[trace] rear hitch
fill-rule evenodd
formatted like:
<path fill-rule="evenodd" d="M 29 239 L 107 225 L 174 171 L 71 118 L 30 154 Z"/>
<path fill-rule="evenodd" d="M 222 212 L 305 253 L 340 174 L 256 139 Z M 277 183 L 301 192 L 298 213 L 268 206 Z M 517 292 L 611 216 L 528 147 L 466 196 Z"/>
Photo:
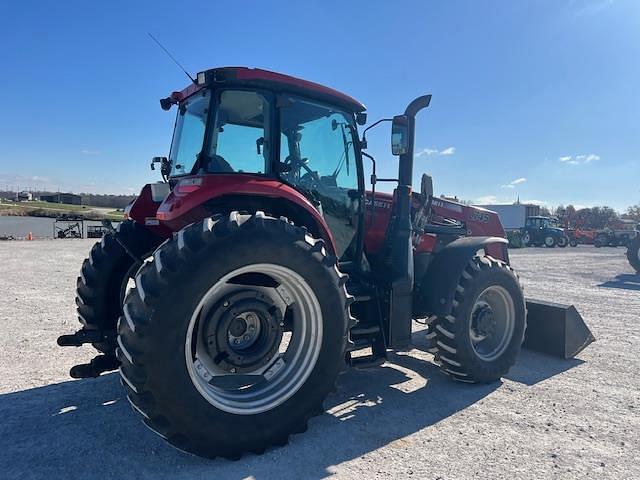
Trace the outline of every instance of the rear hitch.
<path fill-rule="evenodd" d="M 102 373 L 114 370 L 118 368 L 120 364 L 116 357 L 109 355 L 98 355 L 86 364 L 80 364 L 71 368 L 69 373 L 72 378 L 80 379 L 83 378 L 96 378 Z"/>
<path fill-rule="evenodd" d="M 114 343 L 116 339 L 116 331 L 87 330 L 83 328 L 75 333 L 74 334 L 62 335 L 58 337 L 57 342 L 58 346 L 71 346 L 78 347 L 84 344 L 91 343 Z"/>

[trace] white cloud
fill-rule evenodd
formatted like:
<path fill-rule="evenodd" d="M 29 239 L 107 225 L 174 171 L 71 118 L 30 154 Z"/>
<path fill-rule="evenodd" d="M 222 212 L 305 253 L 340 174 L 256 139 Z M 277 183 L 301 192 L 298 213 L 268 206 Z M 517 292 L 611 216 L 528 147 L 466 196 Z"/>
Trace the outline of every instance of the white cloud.
<path fill-rule="evenodd" d="M 443 155 L 445 155 L 446 156 L 455 154 L 455 147 L 451 146 L 443 150 L 438 154 Z"/>
<path fill-rule="evenodd" d="M 415 154 L 416 157 L 424 156 L 424 155 L 428 156 L 435 155 L 443 156 L 447 156 L 455 154 L 455 147 L 451 146 L 440 151 L 436 148 L 424 148 Z"/>
<path fill-rule="evenodd" d="M 436 149 L 429 148 L 425 148 L 423 149 L 414 155 L 417 157 L 419 157 L 425 155 L 429 156 L 434 154 L 438 154 L 438 150 Z"/>
<path fill-rule="evenodd" d="M 522 200 L 521 203 L 524 204 L 532 204 L 542 206 L 548 205 L 548 203 L 546 201 L 533 199 L 530 199 L 526 200 Z"/>
<path fill-rule="evenodd" d="M 485 195 L 487 196 L 482 196 L 477 198 L 474 203 L 479 205 L 494 204 L 498 202 L 498 198 L 494 195 Z"/>
<path fill-rule="evenodd" d="M 51 182 L 50 178 L 36 175 L 36 176 L 29 177 L 31 181 L 38 182 L 50 183 Z"/>
<path fill-rule="evenodd" d="M 595 161 L 599 161 L 601 157 L 599 155 L 592 153 L 588 154 L 581 154 L 573 156 L 572 155 L 559 157 L 558 160 L 563 163 L 571 165 L 579 165 L 591 163 Z"/>
<path fill-rule="evenodd" d="M 515 188 L 516 185 L 521 184 L 527 181 L 528 180 L 524 177 L 520 177 L 507 184 L 501 185 L 501 188 L 508 188 L 512 189 Z"/>

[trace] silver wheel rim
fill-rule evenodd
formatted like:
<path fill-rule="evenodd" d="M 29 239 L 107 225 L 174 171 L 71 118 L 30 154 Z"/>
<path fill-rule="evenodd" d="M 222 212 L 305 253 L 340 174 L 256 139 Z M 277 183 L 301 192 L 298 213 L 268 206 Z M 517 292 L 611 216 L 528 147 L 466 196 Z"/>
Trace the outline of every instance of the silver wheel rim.
<path fill-rule="evenodd" d="M 241 267 L 225 275 L 207 291 L 192 314 L 185 339 L 185 356 L 188 373 L 198 392 L 213 406 L 229 413 L 245 415 L 256 414 L 276 408 L 297 392 L 307 380 L 315 366 L 321 349 L 323 333 L 322 313 L 319 302 L 313 290 L 301 276 L 287 267 L 265 263 Z M 244 367 L 240 362 L 236 368 L 232 362 L 244 358 L 244 353 L 268 340 L 268 345 L 273 345 L 279 341 L 266 335 L 273 335 L 274 317 L 281 329 L 280 336 L 281 340 L 276 350 L 268 350 L 258 364 Z M 265 320 L 266 313 L 262 311 L 234 311 L 234 296 L 246 295 L 256 295 L 259 301 L 271 304 L 272 318 Z M 227 356 L 219 360 L 220 354 L 213 359 L 210 348 L 212 336 L 204 337 L 213 330 L 217 330 L 216 344 L 220 344 L 222 338 L 228 338 Z M 247 329 L 245 332 L 225 331 L 220 322 L 206 321 L 217 315 L 224 315 L 228 318 L 233 317 L 230 325 L 236 325 L 240 318 Z M 245 278 L 248 274 L 273 280 L 273 284 L 267 286 L 263 280 L 237 283 L 239 278 Z M 253 325 L 252 338 L 245 334 Z"/>
<path fill-rule="evenodd" d="M 564 237 L 560 237 L 562 238 L 559 238 L 558 243 L 559 246 L 565 246 L 569 243 L 567 241 Z"/>
<path fill-rule="evenodd" d="M 527 245 L 528 245 L 530 241 L 530 237 L 529 234 L 526 234 L 523 239 L 524 244 Z"/>
<path fill-rule="evenodd" d="M 485 361 L 492 361 L 501 356 L 508 347 L 512 338 L 515 325 L 515 305 L 511 296 L 505 288 L 496 284 L 485 289 L 477 298 L 473 307 L 469 324 L 469 335 L 472 347 L 477 356 Z"/>
<path fill-rule="evenodd" d="M 545 240 L 545 244 L 546 246 L 550 246 L 554 244 L 554 241 L 552 237 L 547 237 Z"/>

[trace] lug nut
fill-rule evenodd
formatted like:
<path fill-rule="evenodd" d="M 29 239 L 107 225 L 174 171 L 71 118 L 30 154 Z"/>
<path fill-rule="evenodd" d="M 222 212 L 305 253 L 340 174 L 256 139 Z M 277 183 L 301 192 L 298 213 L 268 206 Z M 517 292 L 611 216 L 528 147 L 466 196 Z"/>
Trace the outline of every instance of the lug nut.
<path fill-rule="evenodd" d="M 244 335 L 243 338 L 245 341 L 248 341 L 250 337 L 248 336 L 250 335 Z"/>
<path fill-rule="evenodd" d="M 237 369 L 236 371 L 236 368 L 231 368 L 230 371 L 232 373 L 236 373 Z"/>
<path fill-rule="evenodd" d="M 234 344 L 236 344 L 236 345 L 240 343 L 240 340 L 236 338 L 236 339 L 233 340 Z"/>

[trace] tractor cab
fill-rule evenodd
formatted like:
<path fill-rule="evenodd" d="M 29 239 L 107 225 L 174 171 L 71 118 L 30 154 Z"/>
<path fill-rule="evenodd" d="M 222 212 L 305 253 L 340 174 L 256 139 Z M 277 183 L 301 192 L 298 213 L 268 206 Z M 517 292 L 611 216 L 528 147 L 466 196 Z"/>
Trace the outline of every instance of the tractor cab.
<path fill-rule="evenodd" d="M 165 163 L 168 181 L 174 191 L 160 211 L 174 203 L 185 185 L 192 189 L 200 182 L 206 181 L 210 193 L 215 194 L 217 206 L 227 197 L 234 196 L 233 202 L 250 203 L 257 190 L 272 187 L 278 182 L 295 200 L 287 206 L 283 199 L 273 201 L 293 216 L 316 217 L 318 223 L 326 222 L 328 228 L 323 233 L 319 224 L 315 232 L 330 235 L 337 254 L 341 259 L 351 260 L 356 251 L 356 234 L 363 211 L 364 182 L 356 122 L 364 119 L 364 106 L 350 97 L 313 83 L 266 71 L 240 68 L 224 68 L 206 71 L 198 75 L 198 83 L 161 101 L 164 108 L 178 104 L 174 134 L 169 156 Z M 225 185 L 234 184 L 234 192 L 227 192 Z M 168 211 L 162 220 L 172 221 Z"/>

